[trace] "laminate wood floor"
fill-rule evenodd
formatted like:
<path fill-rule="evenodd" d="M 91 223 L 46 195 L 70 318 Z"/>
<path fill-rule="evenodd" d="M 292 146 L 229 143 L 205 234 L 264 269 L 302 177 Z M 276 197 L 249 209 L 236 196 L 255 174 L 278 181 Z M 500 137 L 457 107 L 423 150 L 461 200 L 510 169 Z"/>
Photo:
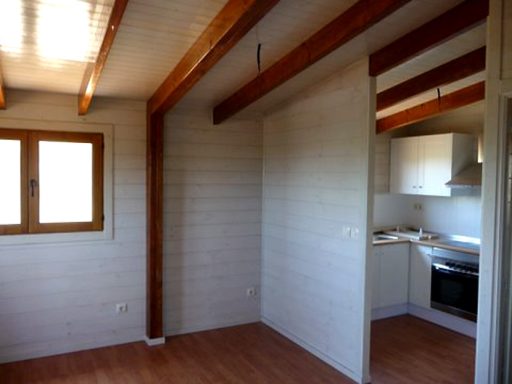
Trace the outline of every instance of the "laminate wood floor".
<path fill-rule="evenodd" d="M 475 340 L 447 329 L 411 316 L 401 316 L 372 322 L 371 347 L 371 375 L 373 384 L 460 384 L 473 383 L 475 354 Z"/>
<path fill-rule="evenodd" d="M 169 338 L 165 345 L 151 348 L 140 342 L 0 365 L 0 384 L 40 383 L 45 384 L 117 383 L 130 384 L 160 383 L 179 384 L 304 384 L 347 384 L 353 382 L 326 364 L 266 326 L 259 323 Z M 473 373 L 474 340 L 408 316 L 374 322 L 372 326 L 372 377 L 375 384 L 428 383 L 469 383 Z"/>
<path fill-rule="evenodd" d="M 287 384 L 306 383 L 311 384 L 354 383 L 329 366 L 268 327 L 260 323 L 246 325 L 168 338 L 165 345 L 151 348 L 140 342 L 56 356 L 0 365 L 0 384 L 42 383 L 49 384 L 74 383 L 136 384 L 155 383 L 178 384 L 272 384 Z"/>

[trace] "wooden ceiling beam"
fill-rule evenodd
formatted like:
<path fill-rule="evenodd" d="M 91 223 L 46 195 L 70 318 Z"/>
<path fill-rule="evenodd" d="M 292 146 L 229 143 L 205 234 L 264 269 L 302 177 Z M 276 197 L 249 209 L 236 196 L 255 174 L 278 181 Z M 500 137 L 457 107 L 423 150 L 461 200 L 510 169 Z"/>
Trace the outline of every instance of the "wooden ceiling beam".
<path fill-rule="evenodd" d="M 115 0 L 108 23 L 104 38 L 97 58 L 94 64 L 86 71 L 78 98 L 78 114 L 83 115 L 87 114 L 93 97 L 101 75 L 107 60 L 110 51 L 127 5 L 128 0 Z"/>
<path fill-rule="evenodd" d="M 245 35 L 262 18 L 280 1 L 278 0 L 229 0 L 199 37 L 164 81 L 155 92 L 148 102 L 148 114 L 158 113 L 163 114 L 173 106 Z"/>
<path fill-rule="evenodd" d="M 486 49 L 485 46 L 480 48 L 419 75 L 381 92 L 377 94 L 377 111 L 383 110 L 400 102 L 424 92 L 434 89 L 443 85 L 457 81 L 484 70 L 485 68 Z"/>
<path fill-rule="evenodd" d="M 488 0 L 466 0 L 438 17 L 426 23 L 414 30 L 374 53 L 370 55 L 369 72 L 370 76 L 377 76 L 430 49 L 431 49 L 485 21 L 489 10 Z"/>
<path fill-rule="evenodd" d="M 149 340 L 160 342 L 164 336 L 163 327 L 163 192 L 163 182 L 164 114 L 182 98 L 244 35 L 280 1 L 278 0 L 230 0 L 215 17 L 156 91 L 147 103 L 147 151 L 146 168 L 147 180 L 146 185 L 147 195 L 146 199 L 147 207 L 147 282 L 146 299 L 147 303 L 146 320 L 146 335 Z"/>
<path fill-rule="evenodd" d="M 360 0 L 351 7 L 275 63 L 214 108 L 214 124 L 219 124 L 293 77 L 319 60 L 366 30 L 408 2 L 410 0 Z"/>
<path fill-rule="evenodd" d="M 433 117 L 476 102 L 483 100 L 485 96 L 485 82 L 479 82 L 441 97 L 404 110 L 386 117 L 377 120 L 377 125 L 376 130 L 377 134 L 392 130 L 421 121 L 428 119 Z"/>

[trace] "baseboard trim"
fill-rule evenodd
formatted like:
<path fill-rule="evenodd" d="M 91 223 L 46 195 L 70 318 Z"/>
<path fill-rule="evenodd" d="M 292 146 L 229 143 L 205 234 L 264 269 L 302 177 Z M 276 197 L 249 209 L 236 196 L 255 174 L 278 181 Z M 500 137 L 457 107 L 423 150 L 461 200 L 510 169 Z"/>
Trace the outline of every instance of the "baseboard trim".
<path fill-rule="evenodd" d="M 434 309 L 423 308 L 413 304 L 408 304 L 408 311 L 409 314 L 449 329 L 473 338 L 476 338 L 476 323 L 471 321 L 448 314 Z"/>
<path fill-rule="evenodd" d="M 386 307 L 376 308 L 372 309 L 372 321 L 392 317 L 403 315 L 408 313 L 408 303 L 399 304 Z"/>
<path fill-rule="evenodd" d="M 203 324 L 185 327 L 183 328 L 173 328 L 165 329 L 165 335 L 168 337 L 187 334 L 219 329 L 226 328 L 243 325 L 251 324 L 260 322 L 260 317 L 251 316 L 245 319 L 241 319 L 234 321 L 220 322 L 212 324 Z"/>
<path fill-rule="evenodd" d="M 125 337 L 112 340 L 106 340 L 83 343 L 77 343 L 61 347 L 59 346 L 55 347 L 50 344 L 50 348 L 40 349 L 34 348 L 31 352 L 26 351 L 0 356 L 0 364 L 22 361 L 60 355 L 65 354 L 91 350 L 137 342 L 141 342 L 144 338 L 140 336 L 142 330 L 135 335 Z M 49 344 L 49 342 L 44 342 L 45 346 Z"/>
<path fill-rule="evenodd" d="M 269 319 L 262 316 L 261 321 L 263 323 L 282 335 L 300 346 L 321 360 L 330 365 L 340 372 L 356 382 L 357 383 L 362 384 L 366 383 L 366 379 L 356 373 L 347 367 L 333 359 L 296 335 L 286 330 Z"/>
<path fill-rule="evenodd" d="M 372 321 L 383 319 L 396 316 L 408 314 L 422 319 L 473 338 L 476 338 L 476 323 L 433 309 L 425 308 L 409 303 L 380 308 L 372 309 Z"/>
<path fill-rule="evenodd" d="M 146 335 L 144 338 L 145 343 L 149 346 L 156 346 L 165 344 L 165 337 L 155 338 L 148 338 Z"/>

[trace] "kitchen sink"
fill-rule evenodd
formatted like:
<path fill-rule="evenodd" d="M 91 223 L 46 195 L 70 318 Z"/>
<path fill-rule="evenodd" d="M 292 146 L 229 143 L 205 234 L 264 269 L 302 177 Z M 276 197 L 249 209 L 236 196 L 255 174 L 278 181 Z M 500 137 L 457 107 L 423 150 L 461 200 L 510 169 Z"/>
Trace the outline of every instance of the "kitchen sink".
<path fill-rule="evenodd" d="M 384 234 L 388 235 L 417 240 L 423 240 L 437 238 L 438 236 L 437 234 L 423 231 L 421 228 L 405 227 L 398 226 L 390 230 L 383 231 Z"/>

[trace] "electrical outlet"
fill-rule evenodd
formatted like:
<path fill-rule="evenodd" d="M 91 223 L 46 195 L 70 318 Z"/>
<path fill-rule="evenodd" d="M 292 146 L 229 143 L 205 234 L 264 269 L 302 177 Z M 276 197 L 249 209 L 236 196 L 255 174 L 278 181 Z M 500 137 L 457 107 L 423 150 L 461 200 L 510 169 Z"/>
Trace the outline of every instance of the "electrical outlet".
<path fill-rule="evenodd" d="M 249 287 L 248 289 L 247 287 L 246 293 L 247 297 L 253 297 L 257 296 L 257 291 L 255 287 Z"/>
<path fill-rule="evenodd" d="M 128 312 L 128 308 L 127 303 L 117 303 L 115 307 L 117 315 L 118 314 L 124 313 Z"/>
<path fill-rule="evenodd" d="M 414 206 L 414 210 L 421 211 L 422 211 L 423 208 L 421 203 L 414 203 L 413 208 Z"/>

